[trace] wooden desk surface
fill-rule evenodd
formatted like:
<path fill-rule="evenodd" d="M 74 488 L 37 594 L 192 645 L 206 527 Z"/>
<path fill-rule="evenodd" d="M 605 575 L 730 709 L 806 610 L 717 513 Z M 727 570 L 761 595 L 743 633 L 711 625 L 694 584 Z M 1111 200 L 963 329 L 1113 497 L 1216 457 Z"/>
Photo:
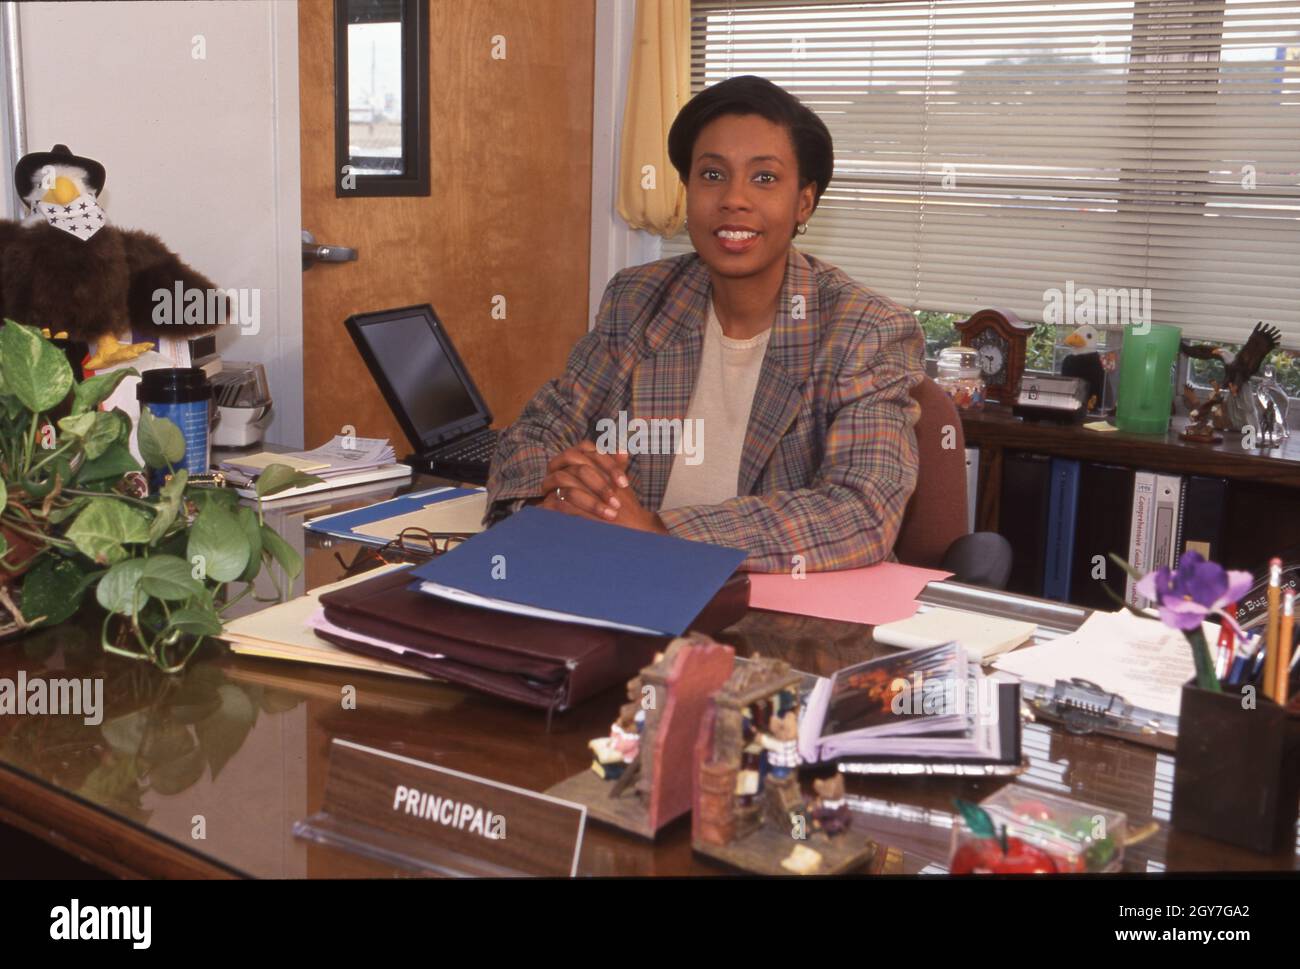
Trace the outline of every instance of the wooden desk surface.
<path fill-rule="evenodd" d="M 14 825 L 113 874 L 155 877 L 197 876 L 316 877 L 392 876 L 399 871 L 292 837 L 292 825 L 321 807 L 330 739 L 340 737 L 539 791 L 589 766 L 588 739 L 605 734 L 623 697 L 618 687 L 558 717 L 548 734 L 543 715 L 446 685 L 234 656 L 220 643 L 206 647 L 185 674 L 170 678 L 140 664 L 102 655 L 92 623 L 72 624 L 0 645 L 0 677 L 104 677 L 104 722 L 90 727 L 77 716 L 0 716 L 0 823 Z M 1122 741 L 1072 735 L 1030 723 L 1024 736 L 1031 767 L 1021 782 L 1128 813 L 1131 825 L 1154 819 L 1161 824 L 1155 836 L 1129 850 L 1126 871 L 1283 869 L 1299 868 L 1296 851 L 1265 857 L 1168 829 L 1174 761 L 1170 755 Z M 1006 781 L 849 777 L 848 788 L 857 826 L 900 851 L 904 872 L 943 871 L 946 864 L 955 796 L 978 801 Z M 755 611 L 720 636 L 742 652 L 781 656 L 802 670 L 823 674 L 875 654 L 869 627 Z M 715 874 L 723 869 L 692 854 L 685 817 L 652 845 L 591 823 L 587 829 L 580 870 L 591 875 Z M 329 496 L 268 514 L 283 536 L 305 550 L 307 587 L 322 585 L 342 574 L 334 551 L 349 559 L 356 546 L 334 547 L 301 529 L 302 518 L 385 498 L 400 489 L 390 487 L 341 501 Z M 343 709 L 342 690 L 356 687 L 357 709 Z"/>

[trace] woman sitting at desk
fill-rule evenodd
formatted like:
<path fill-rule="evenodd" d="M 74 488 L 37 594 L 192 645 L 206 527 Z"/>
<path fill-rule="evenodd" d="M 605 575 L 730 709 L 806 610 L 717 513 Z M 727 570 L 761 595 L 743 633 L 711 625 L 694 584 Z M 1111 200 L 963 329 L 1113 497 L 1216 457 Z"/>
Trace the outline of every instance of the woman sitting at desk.
<path fill-rule="evenodd" d="M 669 155 L 687 190 L 687 226 L 695 253 L 622 270 L 607 285 L 594 329 L 575 345 L 563 374 L 542 387 L 500 439 L 488 482 L 491 521 L 527 503 L 626 526 L 749 551 L 744 567 L 752 571 L 831 570 L 869 565 L 889 557 L 918 472 L 914 425 L 920 410 L 908 393 L 922 377 L 923 336 L 913 315 L 829 265 L 793 248 L 833 175 L 833 141 L 821 120 L 793 96 L 765 79 L 746 75 L 718 83 L 697 94 L 680 112 L 668 134 Z"/>

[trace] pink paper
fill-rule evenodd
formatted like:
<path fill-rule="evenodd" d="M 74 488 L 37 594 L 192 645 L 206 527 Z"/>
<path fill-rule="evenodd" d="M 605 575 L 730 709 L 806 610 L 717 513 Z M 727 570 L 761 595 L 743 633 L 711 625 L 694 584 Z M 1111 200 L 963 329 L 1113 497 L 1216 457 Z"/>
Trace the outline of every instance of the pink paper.
<path fill-rule="evenodd" d="M 809 572 L 799 579 L 787 573 L 769 574 L 750 573 L 750 607 L 872 625 L 876 625 L 910 618 L 918 608 L 916 598 L 929 582 L 948 578 L 953 574 L 946 571 L 913 567 L 895 563 L 881 563 L 867 568 L 828 572 Z"/>

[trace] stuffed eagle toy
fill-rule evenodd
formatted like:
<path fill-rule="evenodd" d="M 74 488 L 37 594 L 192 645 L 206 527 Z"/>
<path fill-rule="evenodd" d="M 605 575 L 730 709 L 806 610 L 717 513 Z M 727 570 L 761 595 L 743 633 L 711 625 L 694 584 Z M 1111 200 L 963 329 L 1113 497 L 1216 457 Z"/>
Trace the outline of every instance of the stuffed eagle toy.
<path fill-rule="evenodd" d="M 120 346 L 117 337 L 127 335 L 134 325 L 165 336 L 194 336 L 194 329 L 155 323 L 155 291 L 174 292 L 178 281 L 184 289 L 213 290 L 216 284 L 183 262 L 153 234 L 112 226 L 98 200 L 105 183 L 105 167 L 94 159 L 73 155 L 66 145 L 58 144 L 51 151 L 26 154 L 14 168 L 15 185 L 29 212 L 21 221 L 0 220 L 0 315 L 86 344 L 96 343 L 96 355 L 86 366 L 92 370 L 134 358 L 153 346 L 147 343 Z M 222 321 L 204 315 L 199 325 L 208 326 Z M 180 320 L 179 307 L 170 318 Z"/>

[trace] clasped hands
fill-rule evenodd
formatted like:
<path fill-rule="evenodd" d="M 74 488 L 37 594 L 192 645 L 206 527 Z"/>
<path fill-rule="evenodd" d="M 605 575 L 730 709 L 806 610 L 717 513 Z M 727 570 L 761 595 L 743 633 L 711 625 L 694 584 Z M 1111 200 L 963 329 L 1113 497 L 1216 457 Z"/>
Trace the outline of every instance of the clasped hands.
<path fill-rule="evenodd" d="M 543 496 L 532 501 L 545 508 L 626 527 L 663 534 L 669 533 L 659 516 L 642 505 L 632 489 L 626 473 L 630 456 L 626 452 L 602 453 L 591 440 L 584 440 L 561 452 L 548 463 L 546 475 L 542 482 Z"/>

